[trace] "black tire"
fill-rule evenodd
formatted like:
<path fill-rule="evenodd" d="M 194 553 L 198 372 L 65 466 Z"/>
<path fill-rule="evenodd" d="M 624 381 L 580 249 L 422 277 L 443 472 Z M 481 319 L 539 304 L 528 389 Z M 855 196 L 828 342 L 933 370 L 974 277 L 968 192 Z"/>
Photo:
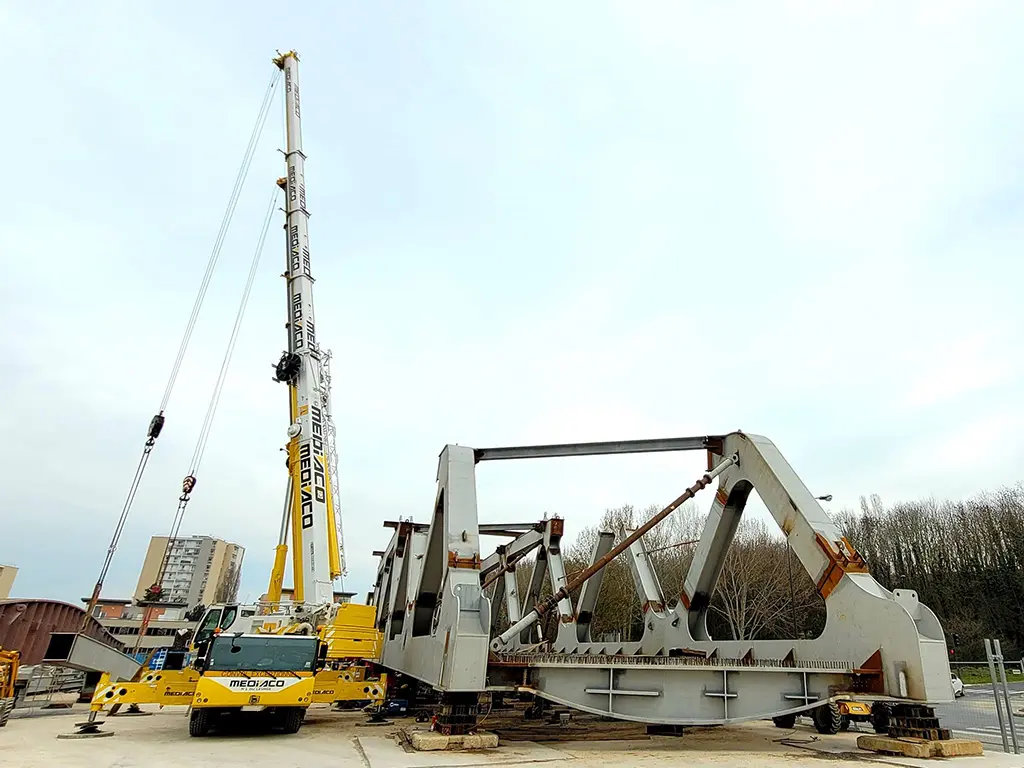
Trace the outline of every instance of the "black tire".
<path fill-rule="evenodd" d="M 848 731 L 850 727 L 851 723 L 849 716 L 842 715 L 841 718 L 840 731 Z"/>
<path fill-rule="evenodd" d="M 795 726 L 797 715 L 795 714 L 787 714 L 778 716 L 772 718 L 773 723 L 777 728 L 786 729 L 793 729 Z"/>
<path fill-rule="evenodd" d="M 198 737 L 205 736 L 209 733 L 211 726 L 211 714 L 209 709 L 203 708 L 198 709 L 193 709 L 190 715 L 189 724 L 189 735 L 192 737 Z"/>
<path fill-rule="evenodd" d="M 888 705 L 882 702 L 875 702 L 871 708 L 871 723 L 876 734 L 888 734 L 891 718 L 891 711 Z"/>
<path fill-rule="evenodd" d="M 14 708 L 15 701 L 14 697 L 6 699 L 0 699 L 0 727 L 5 726 Z"/>
<path fill-rule="evenodd" d="M 280 718 L 281 726 L 284 733 L 291 734 L 298 732 L 302 725 L 304 713 L 302 708 L 295 707 L 291 707 L 281 711 Z"/>
<path fill-rule="evenodd" d="M 837 704 L 833 703 L 829 703 L 815 708 L 812 712 L 812 718 L 816 729 L 819 733 L 831 735 L 837 734 L 841 729 L 843 717 Z"/>

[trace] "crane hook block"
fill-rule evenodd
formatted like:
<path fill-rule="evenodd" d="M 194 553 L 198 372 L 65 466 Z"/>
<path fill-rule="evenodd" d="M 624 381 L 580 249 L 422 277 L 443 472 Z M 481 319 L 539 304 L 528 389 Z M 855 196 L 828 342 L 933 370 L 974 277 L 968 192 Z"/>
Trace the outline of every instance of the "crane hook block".
<path fill-rule="evenodd" d="M 302 362 L 301 358 L 296 354 L 288 352 L 284 352 L 275 367 L 275 378 L 278 382 L 291 383 L 297 379 L 301 370 Z"/>
<path fill-rule="evenodd" d="M 187 495 L 191 493 L 196 483 L 196 479 L 193 475 L 189 475 L 184 478 L 182 485 L 184 495 Z"/>
<path fill-rule="evenodd" d="M 147 437 L 154 440 L 158 437 L 165 423 L 165 418 L 162 412 L 154 416 L 151 420 L 147 433 Z"/>

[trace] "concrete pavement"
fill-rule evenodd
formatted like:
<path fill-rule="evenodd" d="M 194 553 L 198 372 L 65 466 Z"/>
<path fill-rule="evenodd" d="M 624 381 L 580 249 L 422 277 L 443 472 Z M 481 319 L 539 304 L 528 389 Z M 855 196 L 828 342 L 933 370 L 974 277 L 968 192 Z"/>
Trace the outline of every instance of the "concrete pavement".
<path fill-rule="evenodd" d="M 57 734 L 71 732 L 74 723 L 84 718 L 85 710 L 79 705 L 72 714 L 18 718 L 0 732 L 0 768 L 229 768 L 248 765 L 257 768 L 308 768 L 325 765 L 334 768 L 465 768 L 482 766 L 585 768 L 668 768 L 680 765 L 709 765 L 727 768 L 791 768 L 795 765 L 862 766 L 865 760 L 899 766 L 933 766 L 935 761 L 889 758 L 856 750 L 856 732 L 821 737 L 807 724 L 791 730 L 776 729 L 769 721 L 714 728 L 693 728 L 680 737 L 659 737 L 630 741 L 600 741 L 598 728 L 593 742 L 510 742 L 495 749 L 469 753 L 408 753 L 394 739 L 400 727 L 411 723 L 409 719 L 396 720 L 392 726 L 366 726 L 364 715 L 331 712 L 325 707 L 312 707 L 302 730 L 296 734 L 247 735 L 239 733 L 190 739 L 184 707 L 144 708 L 156 712 L 152 717 L 108 717 L 104 727 L 114 731 L 113 737 L 89 740 L 57 740 Z M 956 758 L 957 768 L 1020 768 L 1024 763 L 1021 757 L 992 752 L 980 758 Z"/>

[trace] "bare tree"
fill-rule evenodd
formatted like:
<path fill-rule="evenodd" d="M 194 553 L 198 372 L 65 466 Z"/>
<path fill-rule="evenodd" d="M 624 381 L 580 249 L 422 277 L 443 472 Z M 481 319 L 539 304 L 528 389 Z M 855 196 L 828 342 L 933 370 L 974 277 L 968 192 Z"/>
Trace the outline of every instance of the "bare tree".
<path fill-rule="evenodd" d="M 712 602 L 712 610 L 724 619 L 733 640 L 746 640 L 758 638 L 789 605 L 790 597 L 785 544 L 772 537 L 762 521 L 752 521 L 742 524 L 726 556 L 725 562 Z"/>

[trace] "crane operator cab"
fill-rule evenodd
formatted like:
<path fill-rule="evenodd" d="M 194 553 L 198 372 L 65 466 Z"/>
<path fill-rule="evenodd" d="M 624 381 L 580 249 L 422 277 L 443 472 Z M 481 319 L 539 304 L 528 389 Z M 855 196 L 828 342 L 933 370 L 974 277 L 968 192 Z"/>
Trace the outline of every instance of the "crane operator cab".
<path fill-rule="evenodd" d="M 213 605 L 208 608 L 197 626 L 190 644 L 193 650 L 199 650 L 201 644 L 206 643 L 217 633 L 231 631 L 248 630 L 251 618 L 256 614 L 256 607 L 235 604 Z"/>
<path fill-rule="evenodd" d="M 267 729 L 278 727 L 288 734 L 300 730 L 306 711 L 313 699 L 315 674 L 326 665 L 327 647 L 317 636 L 232 633 L 222 632 L 198 640 L 201 647 L 194 665 L 199 674 L 191 705 L 189 732 L 191 736 L 202 736 L 221 723 L 223 718 L 249 713 L 264 720 Z"/>

